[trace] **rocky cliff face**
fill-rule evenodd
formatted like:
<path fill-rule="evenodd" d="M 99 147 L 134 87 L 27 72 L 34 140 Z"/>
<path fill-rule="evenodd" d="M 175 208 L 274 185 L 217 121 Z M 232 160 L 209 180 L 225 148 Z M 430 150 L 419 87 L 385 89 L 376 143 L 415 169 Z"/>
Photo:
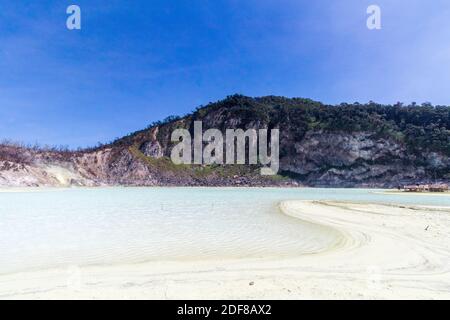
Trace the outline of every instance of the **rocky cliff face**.
<path fill-rule="evenodd" d="M 158 123 L 107 145 L 93 149 L 74 152 L 40 150 L 11 145 L 0 145 L 0 186 L 101 186 L 120 185 L 143 186 L 195 186 L 199 185 L 218 186 L 294 186 L 298 185 L 340 187 L 391 187 L 409 183 L 419 183 L 438 180 L 446 182 L 450 181 L 450 160 L 445 148 L 450 147 L 448 106 L 442 119 L 431 119 L 440 123 L 438 135 L 428 147 L 423 141 L 427 136 L 429 123 L 423 126 L 424 135 L 419 137 L 422 145 L 416 146 L 410 134 L 417 126 L 416 122 L 406 123 L 402 113 L 391 113 L 390 109 L 348 106 L 338 112 L 332 107 L 305 100 L 270 97 L 252 99 L 246 97 L 234 96 L 225 100 L 199 109 L 192 114 L 182 118 L 173 118 L 163 123 Z M 280 170 L 277 176 L 261 176 L 258 165 L 174 165 L 169 158 L 173 144 L 170 140 L 173 129 L 184 128 L 193 133 L 193 121 L 202 121 L 204 130 L 215 127 L 225 133 L 225 129 L 276 128 L 280 130 Z M 338 117 L 358 114 L 343 122 Z M 433 126 L 434 133 L 437 127 Z"/>
<path fill-rule="evenodd" d="M 295 174 L 308 184 L 319 186 L 380 186 L 395 186 L 429 179 L 426 173 L 427 169 L 438 168 L 450 168 L 449 158 L 442 155 L 428 154 L 424 157 L 425 163 L 419 165 L 416 156 L 409 154 L 404 146 L 390 139 L 378 138 L 372 133 L 367 132 L 345 133 L 329 133 L 317 131 L 307 133 L 302 141 L 298 142 L 292 141 L 295 151 L 289 156 L 282 158 L 282 170 Z M 439 165 L 432 160 L 436 155 L 439 159 Z"/>

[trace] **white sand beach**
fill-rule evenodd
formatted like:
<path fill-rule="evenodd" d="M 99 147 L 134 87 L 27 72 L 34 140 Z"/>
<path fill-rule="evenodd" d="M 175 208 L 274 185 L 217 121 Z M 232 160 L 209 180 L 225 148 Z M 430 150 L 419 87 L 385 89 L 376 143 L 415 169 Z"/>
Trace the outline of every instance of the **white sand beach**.
<path fill-rule="evenodd" d="M 366 204 L 326 201 L 285 201 L 280 204 L 281 213 L 322 226 L 322 232 L 338 233 L 337 244 L 322 252 L 277 259 L 217 259 L 143 263 L 139 264 L 77 267 L 0 275 L 0 299 L 221 299 L 450 299 L 450 208 L 440 208 L 399 205 Z"/>
<path fill-rule="evenodd" d="M 413 196 L 429 196 L 446 197 L 450 197 L 450 192 L 446 191 L 447 192 L 411 192 L 399 191 L 395 189 L 396 190 L 391 190 L 379 192 L 374 192 L 376 193 L 390 195 L 394 195 Z"/>

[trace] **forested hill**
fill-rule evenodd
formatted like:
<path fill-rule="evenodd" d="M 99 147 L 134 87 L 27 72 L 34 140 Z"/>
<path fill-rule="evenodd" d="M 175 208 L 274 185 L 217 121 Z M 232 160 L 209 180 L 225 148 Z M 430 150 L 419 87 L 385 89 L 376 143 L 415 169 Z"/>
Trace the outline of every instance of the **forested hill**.
<path fill-rule="evenodd" d="M 285 124 L 291 128 L 296 127 L 295 133 L 297 140 L 301 140 L 309 130 L 321 130 L 329 132 L 343 132 L 347 133 L 368 132 L 376 133 L 379 137 L 391 138 L 408 146 L 409 150 L 420 153 L 427 150 L 441 152 L 450 155 L 450 106 L 434 106 L 429 103 L 418 105 L 414 103 L 407 105 L 400 103 L 393 105 L 384 105 L 371 102 L 365 104 L 355 103 L 351 104 L 345 103 L 338 105 L 327 105 L 310 99 L 269 96 L 258 98 L 253 98 L 240 95 L 232 95 L 221 101 L 198 107 L 195 112 L 184 117 L 171 116 L 162 121 L 158 121 L 149 125 L 149 128 L 168 124 L 184 118 L 196 120 L 201 120 L 213 111 L 227 112 L 222 118 L 235 119 L 240 119 L 241 123 L 247 124 L 255 122 L 259 122 L 262 126 L 275 127 Z M 132 136 L 143 131 L 139 131 L 114 142 L 119 143 L 126 141 Z"/>
<path fill-rule="evenodd" d="M 154 123 L 147 128 L 95 148 L 75 152 L 51 150 L 26 149 L 18 146 L 4 145 L 0 148 L 0 185 L 40 185 L 61 183 L 47 167 L 64 171 L 65 176 L 70 174 L 70 179 L 58 179 L 67 184 L 92 185 L 298 185 L 347 187 L 352 186 L 395 186 L 407 183 L 418 183 L 450 180 L 450 106 L 415 105 L 381 105 L 376 103 L 327 105 L 309 99 L 276 97 L 272 96 L 256 98 L 234 95 L 223 100 L 200 107 L 194 112 L 182 117 L 172 116 L 163 121 Z M 277 177 L 261 177 L 254 166 L 175 166 L 169 159 L 172 146 L 170 136 L 175 128 L 186 128 L 192 132 L 194 121 L 203 121 L 203 129 L 216 128 L 221 130 L 237 128 L 246 129 L 278 128 L 280 132 L 280 171 Z M 39 174 L 48 175 L 44 180 Z M 18 159 L 13 154 L 21 154 Z"/>

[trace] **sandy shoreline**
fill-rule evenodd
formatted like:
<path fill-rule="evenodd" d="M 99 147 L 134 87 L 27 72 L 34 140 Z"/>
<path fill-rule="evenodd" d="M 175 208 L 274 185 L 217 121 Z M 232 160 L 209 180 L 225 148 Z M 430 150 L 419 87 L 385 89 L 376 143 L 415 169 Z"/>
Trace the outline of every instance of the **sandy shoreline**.
<path fill-rule="evenodd" d="M 280 209 L 286 214 L 322 226 L 340 235 L 338 244 L 323 252 L 284 259 L 193 261 L 179 262 L 156 262 L 139 264 L 89 267 L 18 273 L 0 276 L 0 299 L 163 299 L 390 299 L 450 299 L 450 208 L 440 208 L 320 201 L 287 201 L 280 204 Z"/>
<path fill-rule="evenodd" d="M 396 195 L 415 196 L 444 196 L 450 197 L 450 192 L 409 192 L 393 190 L 390 190 L 388 191 L 373 192 L 375 193 L 389 195 Z"/>

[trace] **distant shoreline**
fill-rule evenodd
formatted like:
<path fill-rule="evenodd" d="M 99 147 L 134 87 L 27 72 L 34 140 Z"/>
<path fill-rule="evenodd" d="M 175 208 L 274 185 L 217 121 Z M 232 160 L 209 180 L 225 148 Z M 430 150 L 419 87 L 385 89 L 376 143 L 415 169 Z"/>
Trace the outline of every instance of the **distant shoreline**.
<path fill-rule="evenodd" d="M 54 191 L 77 190 L 88 190 L 111 189 L 115 188 L 132 189 L 145 188 L 152 189 L 157 189 L 161 188 L 168 189 L 184 188 L 195 189 L 203 189 L 207 188 L 218 189 L 291 189 L 300 189 L 298 190 L 307 189 L 318 189 L 316 190 L 327 189 L 352 190 L 352 189 L 363 190 L 373 190 L 374 193 L 385 194 L 390 194 L 390 189 L 383 188 L 369 187 L 322 187 L 300 186 L 287 185 L 285 186 L 216 186 L 182 186 L 184 185 L 176 186 L 134 186 L 122 185 L 112 186 L 106 185 L 104 186 L 38 186 L 16 187 L 0 187 L 0 193 L 13 193 L 36 192 Z"/>
<path fill-rule="evenodd" d="M 373 193 L 391 195 L 420 195 L 425 196 L 429 195 L 434 196 L 450 196 L 450 191 L 444 192 L 411 192 L 399 191 L 393 188 L 373 187 L 341 187 L 331 186 L 327 187 L 323 186 L 318 187 L 310 186 L 303 186 L 285 185 L 279 186 L 275 185 L 261 186 L 219 186 L 215 185 L 211 186 L 189 186 L 181 185 L 177 186 L 173 185 L 160 185 L 150 186 L 128 185 L 103 185 L 101 186 L 24 186 L 13 186 L 9 187 L 5 186 L 0 186 L 0 193 L 12 193 L 29 192 L 52 191 L 74 190 L 78 189 L 82 190 L 89 189 L 95 190 L 100 189 L 123 188 L 123 189 L 144 188 L 180 188 L 201 189 L 205 188 L 224 189 L 304 189 L 329 189 L 350 190 L 354 189 L 361 190 L 373 190 Z"/>
<path fill-rule="evenodd" d="M 376 192 L 376 193 L 390 195 L 412 195 L 417 196 L 415 195 L 426 196 L 450 196 L 450 191 L 444 192 L 409 192 L 393 190 L 389 190 L 391 191 L 380 192 Z"/>

